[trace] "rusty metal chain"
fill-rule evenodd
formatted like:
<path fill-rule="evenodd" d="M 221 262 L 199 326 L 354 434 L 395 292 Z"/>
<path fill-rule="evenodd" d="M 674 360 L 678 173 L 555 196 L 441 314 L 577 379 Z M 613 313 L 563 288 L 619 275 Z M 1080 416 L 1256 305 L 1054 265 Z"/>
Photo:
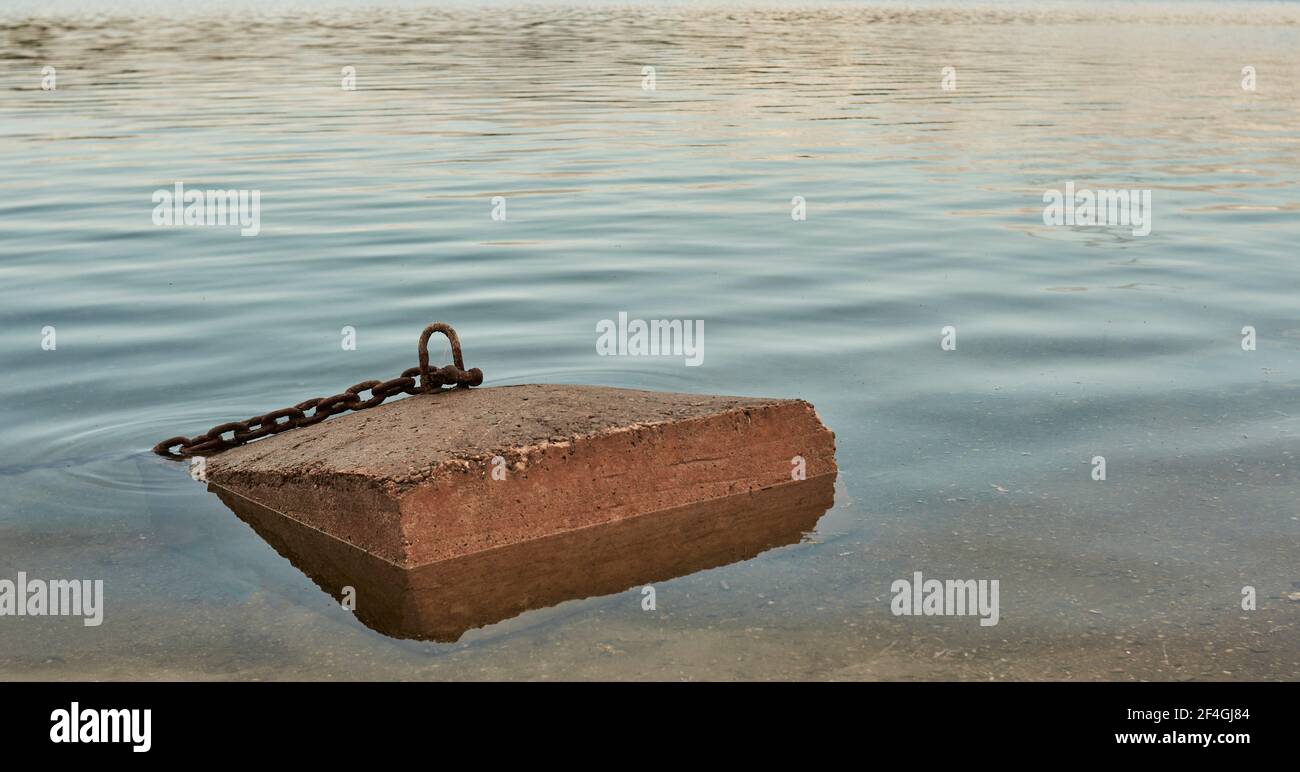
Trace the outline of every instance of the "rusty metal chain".
<path fill-rule="evenodd" d="M 390 397 L 400 393 L 410 395 L 442 390 L 443 385 L 461 389 L 481 385 L 484 376 L 479 368 L 465 369 L 458 335 L 448 324 L 436 323 L 425 328 L 420 337 L 418 347 L 419 365 L 402 371 L 401 376 L 386 381 L 370 380 L 358 383 L 338 394 L 306 400 L 295 405 L 245 419 L 219 424 L 205 433 L 192 437 L 176 436 L 158 443 L 153 449 L 154 453 L 177 460 L 196 455 L 212 455 L 270 435 L 318 423 L 334 415 L 376 407 Z M 429 367 L 428 339 L 436 332 L 444 334 L 450 343 L 454 364 L 443 367 Z M 361 395 L 368 390 L 371 397 L 363 399 Z"/>

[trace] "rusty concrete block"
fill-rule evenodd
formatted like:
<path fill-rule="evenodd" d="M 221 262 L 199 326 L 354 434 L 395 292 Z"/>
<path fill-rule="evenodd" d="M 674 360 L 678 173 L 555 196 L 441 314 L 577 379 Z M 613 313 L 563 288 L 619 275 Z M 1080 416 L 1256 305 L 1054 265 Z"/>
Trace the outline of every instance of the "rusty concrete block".
<path fill-rule="evenodd" d="M 235 448 L 207 460 L 207 480 L 405 569 L 587 527 L 775 486 L 802 484 L 791 475 L 799 455 L 807 479 L 835 473 L 834 436 L 804 401 L 666 393 L 567 385 L 530 385 L 457 390 L 410 397 Z"/>

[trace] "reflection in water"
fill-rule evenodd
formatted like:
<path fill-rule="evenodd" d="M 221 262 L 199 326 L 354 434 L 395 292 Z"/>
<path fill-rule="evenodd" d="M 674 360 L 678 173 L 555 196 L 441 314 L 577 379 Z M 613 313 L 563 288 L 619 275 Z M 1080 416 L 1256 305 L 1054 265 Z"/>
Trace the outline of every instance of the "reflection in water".
<path fill-rule="evenodd" d="M 355 588 L 356 615 L 366 626 L 391 637 L 455 642 L 467 631 L 568 600 L 609 594 L 752 558 L 769 549 L 799 542 L 834 502 L 834 473 L 807 480 L 572 531 L 405 570 L 222 487 L 208 487 L 277 551 L 332 596 L 342 599 L 345 586 Z"/>

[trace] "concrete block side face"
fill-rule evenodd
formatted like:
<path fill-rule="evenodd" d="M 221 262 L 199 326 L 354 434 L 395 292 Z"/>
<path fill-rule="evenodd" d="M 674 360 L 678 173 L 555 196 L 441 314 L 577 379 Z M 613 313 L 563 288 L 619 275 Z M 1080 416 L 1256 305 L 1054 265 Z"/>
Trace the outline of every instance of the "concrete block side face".
<path fill-rule="evenodd" d="M 402 541 L 398 503 L 392 486 L 384 485 L 364 476 L 332 473 L 318 476 L 300 475 L 289 478 L 267 473 L 235 473 L 219 476 L 216 484 L 236 490 L 241 495 L 297 521 L 393 563 L 401 564 L 406 560 L 407 546 Z"/>
<path fill-rule="evenodd" d="M 606 595 L 754 557 L 770 549 L 799 543 L 834 503 L 834 474 L 808 478 L 806 482 L 768 487 L 755 492 L 701 502 L 591 528 L 578 529 L 409 569 L 388 562 L 215 484 L 210 489 L 245 523 L 331 597 L 342 600 L 346 587 L 355 591 L 355 616 L 368 627 L 389 636 L 451 642 L 470 630 L 572 599 Z"/>
<path fill-rule="evenodd" d="M 688 420 L 636 425 L 569 440 L 501 449 L 507 474 L 504 480 L 493 479 L 491 457 L 441 463 L 423 484 L 399 493 L 400 525 L 405 552 L 402 564 L 409 567 L 575 529 L 792 482 L 793 457 L 803 457 L 808 479 L 836 472 L 833 434 L 819 421 L 811 406 L 801 401 L 778 401 L 755 407 L 738 408 Z"/>

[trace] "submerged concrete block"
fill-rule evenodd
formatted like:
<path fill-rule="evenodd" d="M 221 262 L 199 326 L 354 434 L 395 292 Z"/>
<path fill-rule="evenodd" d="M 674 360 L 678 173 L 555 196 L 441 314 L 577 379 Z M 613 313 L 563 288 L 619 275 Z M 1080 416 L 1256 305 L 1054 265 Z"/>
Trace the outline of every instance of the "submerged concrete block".
<path fill-rule="evenodd" d="M 570 385 L 530 385 L 457 390 L 411 397 L 273 436 L 207 459 L 207 480 L 406 569 L 577 529 L 779 485 L 800 485 L 792 471 L 800 468 L 807 479 L 835 473 L 834 436 L 804 401 L 666 393 Z"/>
<path fill-rule="evenodd" d="M 468 631 L 571 600 L 611 594 L 752 558 L 767 550 L 800 542 L 833 504 L 835 475 L 829 473 L 796 485 L 780 485 L 543 537 L 408 569 L 393 564 L 216 485 L 210 486 L 223 502 L 285 558 L 336 599 L 351 602 L 356 617 L 368 627 L 391 637 L 455 642 Z"/>

